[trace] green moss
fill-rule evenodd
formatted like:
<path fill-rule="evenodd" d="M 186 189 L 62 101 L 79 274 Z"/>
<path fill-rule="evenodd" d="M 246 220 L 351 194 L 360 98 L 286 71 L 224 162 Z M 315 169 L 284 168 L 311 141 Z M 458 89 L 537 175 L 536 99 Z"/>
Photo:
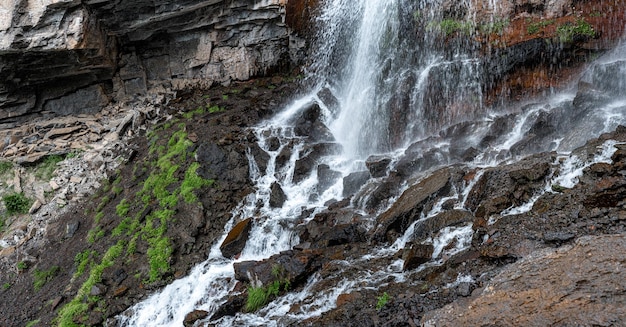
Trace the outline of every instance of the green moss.
<path fill-rule="evenodd" d="M 190 119 L 194 117 L 196 115 L 202 114 L 206 111 L 205 110 L 203 107 L 199 107 L 194 110 L 186 112 L 182 115 L 185 119 Z"/>
<path fill-rule="evenodd" d="M 93 264 L 93 261 L 97 254 L 96 251 L 85 250 L 80 252 L 75 256 L 74 260 L 76 267 L 76 271 L 73 275 L 73 278 L 77 278 L 83 275 L 87 268 L 89 266 Z"/>
<path fill-rule="evenodd" d="M 122 200 L 116 207 L 116 214 L 120 217 L 122 218 L 126 216 L 128 213 L 130 209 L 130 204 L 126 199 L 122 199 Z"/>
<path fill-rule="evenodd" d="M 100 222 L 104 216 L 104 213 L 101 211 L 100 211 L 96 213 L 94 217 L 94 220 L 96 224 Z"/>
<path fill-rule="evenodd" d="M 60 269 L 58 266 L 54 266 L 46 270 L 41 270 L 35 269 L 34 274 L 34 284 L 33 284 L 35 291 L 39 291 L 46 283 L 54 278 L 58 273 Z"/>
<path fill-rule="evenodd" d="M 28 209 L 29 210 L 33 200 L 28 199 L 23 193 L 14 193 L 3 196 L 3 201 L 9 215 L 22 214 L 28 213 Z"/>
<path fill-rule="evenodd" d="M 123 251 L 125 245 L 124 241 L 120 240 L 114 246 L 110 247 L 104 255 L 101 262 L 91 269 L 89 276 L 79 289 L 75 297 L 70 302 L 60 309 L 57 317 L 56 322 L 59 327 L 69 327 L 82 326 L 82 324 L 77 323 L 76 320 L 86 313 L 89 307 L 88 303 L 82 301 L 87 298 L 92 287 L 97 283 L 101 282 L 102 276 L 102 272 L 107 268 L 113 265 L 114 261 L 120 256 Z"/>
<path fill-rule="evenodd" d="M 7 282 L 3 284 L 3 287 L 2 285 L 3 290 L 8 290 L 11 286 L 11 284 Z"/>
<path fill-rule="evenodd" d="M 182 183 L 180 192 L 182 197 L 186 203 L 192 203 L 197 201 L 197 198 L 193 192 L 205 186 L 211 186 L 215 181 L 205 179 L 199 176 L 196 171 L 199 167 L 199 163 L 193 162 L 189 167 L 185 173 L 185 178 Z"/>
<path fill-rule="evenodd" d="M 213 106 L 207 106 L 207 111 L 210 113 L 215 113 L 224 111 L 225 109 L 215 105 Z"/>
<path fill-rule="evenodd" d="M 110 201 L 111 200 L 109 196 L 104 196 L 101 200 L 96 209 L 97 212 L 99 212 L 103 210 L 104 208 Z"/>
<path fill-rule="evenodd" d="M 149 245 L 150 245 L 147 252 L 150 270 L 149 271 L 149 283 L 155 282 L 161 278 L 161 276 L 169 272 L 170 266 L 169 262 L 172 251 L 172 247 L 168 237 L 158 237 L 148 241 Z"/>
<path fill-rule="evenodd" d="M 39 324 L 40 320 L 41 319 L 38 319 L 31 321 L 26 324 L 25 327 L 33 327 Z"/>

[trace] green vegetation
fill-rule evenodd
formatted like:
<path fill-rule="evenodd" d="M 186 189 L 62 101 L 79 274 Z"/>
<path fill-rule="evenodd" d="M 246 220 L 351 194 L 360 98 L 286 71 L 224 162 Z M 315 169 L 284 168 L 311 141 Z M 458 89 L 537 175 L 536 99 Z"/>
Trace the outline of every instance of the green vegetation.
<path fill-rule="evenodd" d="M 546 27 L 555 23 L 555 20 L 551 19 L 552 20 L 542 20 L 537 22 L 533 22 L 528 25 L 527 29 L 527 33 L 530 35 L 537 33 L 541 30 L 542 30 Z"/>
<path fill-rule="evenodd" d="M 93 258 L 97 256 L 97 252 L 95 251 L 86 250 L 78 253 L 75 257 L 74 261 L 76 266 L 76 270 L 74 274 L 73 273 L 73 278 L 77 278 L 83 275 L 87 268 L 89 266 L 93 264 Z"/>
<path fill-rule="evenodd" d="M 485 23 L 481 24 L 479 29 L 481 33 L 486 34 L 495 34 L 493 33 L 500 35 L 502 34 L 505 28 L 509 26 L 510 22 L 508 19 L 493 19 L 495 20 Z"/>
<path fill-rule="evenodd" d="M 387 304 L 390 298 L 388 293 L 384 291 L 383 295 L 379 296 L 377 299 L 376 310 L 379 311 Z"/>
<path fill-rule="evenodd" d="M 65 157 L 66 159 L 75 158 L 79 156 L 83 151 L 84 150 L 76 149 L 66 154 Z"/>
<path fill-rule="evenodd" d="M 35 291 L 37 291 L 41 289 L 46 283 L 54 278 L 58 273 L 60 269 L 58 266 L 54 266 L 46 270 L 41 270 L 35 269 L 34 274 L 34 287 Z"/>
<path fill-rule="evenodd" d="M 552 191 L 559 193 L 563 193 L 567 188 L 563 186 L 556 184 L 552 184 L 551 187 Z"/>
<path fill-rule="evenodd" d="M 0 232 L 1 234 L 4 230 L 6 223 L 6 217 L 1 215 L 0 216 Z"/>
<path fill-rule="evenodd" d="M 13 169 L 13 165 L 12 162 L 8 161 L 0 161 L 0 175 L 3 175 Z"/>
<path fill-rule="evenodd" d="M 3 201 L 9 215 L 22 214 L 28 213 L 28 211 L 32 203 L 32 201 L 26 197 L 23 193 L 14 193 L 3 196 Z"/>
<path fill-rule="evenodd" d="M 248 295 L 245 307 L 245 310 L 249 312 L 254 312 L 264 306 L 281 293 L 281 289 L 286 292 L 290 287 L 290 282 L 285 276 L 285 270 L 281 265 L 277 264 L 272 266 L 271 274 L 276 279 L 266 287 L 260 286 L 257 287 L 253 286 L 248 286 Z"/>
<path fill-rule="evenodd" d="M 52 177 L 58 163 L 65 159 L 59 155 L 50 155 L 45 157 L 45 158 L 42 162 L 38 164 L 35 170 L 35 177 L 41 180 L 50 180 Z"/>
<path fill-rule="evenodd" d="M 27 323 L 25 327 L 33 327 L 37 325 L 38 323 L 39 325 L 40 319 L 36 319 L 38 320 L 34 320 Z"/>
<path fill-rule="evenodd" d="M 186 164 L 194 156 L 190 149 L 193 144 L 188 137 L 185 124 L 177 120 L 171 120 L 147 134 L 150 144 L 148 161 L 136 164 L 134 169 L 141 168 L 143 180 L 137 193 L 125 192 L 125 196 L 115 206 L 115 213 L 119 218 L 114 226 L 103 225 L 104 209 L 112 203 L 122 191 L 117 189 L 121 182 L 121 172 L 112 184 L 112 188 L 106 189 L 95 211 L 94 226 L 88 233 L 87 239 L 91 244 L 105 238 L 106 242 L 117 241 L 102 257 L 96 251 L 86 250 L 76 255 L 74 279 L 81 277 L 86 278 L 75 297 L 59 311 L 56 322 L 59 326 L 80 326 L 88 311 L 107 306 L 103 299 L 88 296 L 91 287 L 101 281 L 102 270 L 113 265 L 116 260 L 137 260 L 132 255 L 136 253 L 138 244 L 147 245 L 145 256 L 150 269 L 144 273 L 138 272 L 135 276 L 146 284 L 158 282 L 170 273 L 171 258 L 174 248 L 171 240 L 166 233 L 176 214 L 181 200 L 191 204 L 198 201 L 195 193 L 199 188 L 212 185 L 213 181 L 204 179 L 196 173 L 200 163 Z M 218 106 L 211 107 L 207 106 L 184 114 L 190 118 L 199 113 L 222 111 Z M 159 139 L 159 133 L 173 127 L 177 128 L 169 139 Z M 116 220 L 111 217 L 107 217 L 107 225 Z"/>
<path fill-rule="evenodd" d="M 186 112 L 182 115 L 185 119 L 190 119 L 194 116 L 200 114 L 205 113 L 205 109 L 203 107 L 199 107 L 194 110 Z"/>
<path fill-rule="evenodd" d="M 602 13 L 599 11 L 595 11 L 593 12 L 588 16 L 593 17 L 602 17 L 604 16 L 603 13 Z"/>
<path fill-rule="evenodd" d="M 228 101 L 229 96 L 225 94 L 223 95 L 222 96 L 222 100 L 226 101 L 227 99 Z"/>
<path fill-rule="evenodd" d="M 124 217 L 126 216 L 130 209 L 130 203 L 125 199 L 123 199 L 116 207 L 116 214 L 120 217 Z"/>
<path fill-rule="evenodd" d="M 7 282 L 3 284 L 3 287 L 2 285 L 3 290 L 8 290 L 11 286 L 11 284 Z"/>
<path fill-rule="evenodd" d="M 28 269 L 29 267 L 28 263 L 25 261 L 21 261 L 17 263 L 17 268 L 19 271 L 23 271 Z"/>
<path fill-rule="evenodd" d="M 61 327 L 75 327 L 80 325 L 75 322 L 75 319 L 86 313 L 89 308 L 89 303 L 94 303 L 98 301 L 97 297 L 90 297 L 88 296 L 91 289 L 95 284 L 101 282 L 102 276 L 102 272 L 107 268 L 113 265 L 114 261 L 121 255 L 125 244 L 124 241 L 120 240 L 105 253 L 100 264 L 94 266 L 91 270 L 89 276 L 80 288 L 75 296 L 70 302 L 60 309 L 57 318 L 57 324 Z"/>
<path fill-rule="evenodd" d="M 562 25 L 557 28 L 557 33 L 560 41 L 565 43 L 573 41 L 575 37 L 579 37 L 590 38 L 595 37 L 596 33 L 592 26 L 587 22 L 582 19 L 578 19 L 575 24 L 570 23 L 566 23 Z"/>
<path fill-rule="evenodd" d="M 452 34 L 457 33 L 465 35 L 470 35 L 475 27 L 472 21 L 461 21 L 450 19 L 445 19 L 439 22 L 438 28 L 445 36 L 449 36 Z"/>
<path fill-rule="evenodd" d="M 207 106 L 207 109 L 209 113 L 215 113 L 224 111 L 225 109 L 220 107 L 216 105 L 214 106 Z"/>

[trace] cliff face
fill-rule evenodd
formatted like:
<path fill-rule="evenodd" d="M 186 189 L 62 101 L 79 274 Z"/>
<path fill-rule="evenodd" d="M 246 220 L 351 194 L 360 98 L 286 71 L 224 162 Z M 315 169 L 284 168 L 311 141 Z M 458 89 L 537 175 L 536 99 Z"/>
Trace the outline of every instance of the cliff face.
<path fill-rule="evenodd" d="M 111 101 L 120 101 L 148 95 L 152 101 L 161 101 L 163 96 L 185 87 L 194 86 L 207 87 L 215 83 L 226 84 L 287 69 L 302 59 L 303 42 L 293 35 L 285 24 L 285 0 L 264 0 L 246 1 L 190 0 L 171 3 L 139 0 L 135 1 L 67 0 L 25 1 L 7 0 L 0 3 L 0 121 L 3 127 L 11 127 L 23 120 L 38 116 L 89 113 L 95 113 Z"/>

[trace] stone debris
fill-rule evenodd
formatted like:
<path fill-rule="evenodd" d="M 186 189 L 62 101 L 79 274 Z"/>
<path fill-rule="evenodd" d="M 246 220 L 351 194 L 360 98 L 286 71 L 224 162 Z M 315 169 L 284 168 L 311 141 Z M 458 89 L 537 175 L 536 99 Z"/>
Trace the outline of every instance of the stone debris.
<path fill-rule="evenodd" d="M 5 185 L 0 186 L 0 195 L 7 192 L 23 193 L 29 198 L 34 200 L 28 215 L 14 217 L 7 225 L 7 229 L 0 240 L 0 271 L 14 263 L 14 255 L 27 255 L 29 246 L 24 243 L 33 239 L 40 241 L 28 243 L 37 246 L 42 244 L 45 237 L 48 222 L 57 218 L 74 203 L 89 196 L 112 171 L 129 158 L 128 154 L 133 149 L 127 149 L 127 139 L 139 131 L 147 129 L 149 125 L 155 124 L 165 119 L 158 116 L 159 109 L 150 104 L 132 108 L 120 104 L 109 106 L 99 114 L 36 120 L 18 127 L 0 131 L 0 140 L 4 140 L 5 144 L 0 144 L 0 156 L 15 163 L 14 174 Z M 49 155 L 65 155 L 74 153 L 58 163 L 51 181 L 39 181 L 28 168 Z M 67 236 L 71 237 L 75 231 L 68 230 Z"/>

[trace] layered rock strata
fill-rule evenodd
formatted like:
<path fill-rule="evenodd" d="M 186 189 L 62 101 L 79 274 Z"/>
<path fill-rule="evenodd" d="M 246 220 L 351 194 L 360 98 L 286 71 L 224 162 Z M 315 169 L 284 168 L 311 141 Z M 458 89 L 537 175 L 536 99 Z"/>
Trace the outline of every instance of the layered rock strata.
<path fill-rule="evenodd" d="M 162 102 L 177 90 L 187 87 L 208 87 L 216 83 L 225 84 L 288 69 L 301 60 L 303 43 L 293 35 L 285 24 L 285 0 L 234 1 L 198 0 L 178 1 L 174 3 L 157 3 L 146 1 L 93 1 L 49 0 L 44 2 L 4 1 L 0 7 L 0 127 L 12 127 L 26 119 L 72 114 L 95 114 L 111 101 L 121 101 L 143 97 L 154 103 Z"/>

